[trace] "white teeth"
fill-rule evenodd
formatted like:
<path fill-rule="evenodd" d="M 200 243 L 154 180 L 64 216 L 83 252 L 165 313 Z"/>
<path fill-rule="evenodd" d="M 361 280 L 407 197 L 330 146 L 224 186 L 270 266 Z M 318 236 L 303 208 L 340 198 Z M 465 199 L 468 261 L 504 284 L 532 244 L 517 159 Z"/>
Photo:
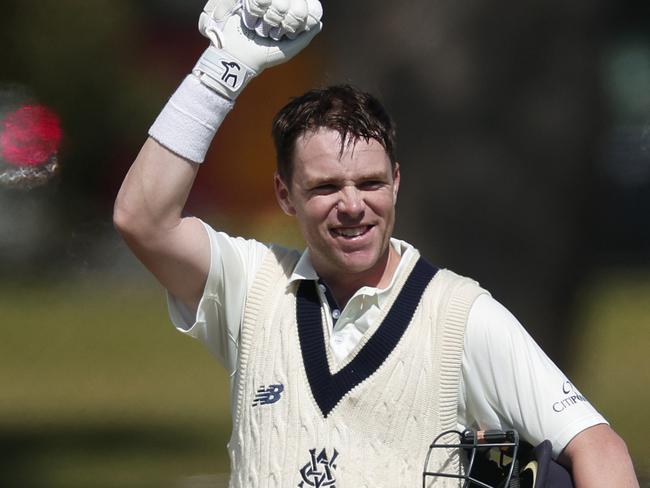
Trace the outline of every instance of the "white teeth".
<path fill-rule="evenodd" d="M 335 229 L 334 232 L 339 235 L 346 237 L 356 237 L 362 234 L 366 231 L 367 227 L 362 227 L 358 228 L 350 228 L 342 229 L 344 228 Z"/>

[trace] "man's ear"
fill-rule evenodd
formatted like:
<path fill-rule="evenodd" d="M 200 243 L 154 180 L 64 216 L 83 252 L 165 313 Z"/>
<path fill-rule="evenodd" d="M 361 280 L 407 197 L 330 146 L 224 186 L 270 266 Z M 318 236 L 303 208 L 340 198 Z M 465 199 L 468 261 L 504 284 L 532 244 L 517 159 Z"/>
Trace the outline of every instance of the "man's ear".
<path fill-rule="evenodd" d="M 278 202 L 284 213 L 290 216 L 295 216 L 296 212 L 294 207 L 291 201 L 290 191 L 288 187 L 277 172 L 274 176 L 274 186 L 276 198 Z"/>
<path fill-rule="evenodd" d="M 393 169 L 393 194 L 395 204 L 396 202 L 399 189 L 400 181 L 400 168 L 399 163 L 396 162 Z"/>

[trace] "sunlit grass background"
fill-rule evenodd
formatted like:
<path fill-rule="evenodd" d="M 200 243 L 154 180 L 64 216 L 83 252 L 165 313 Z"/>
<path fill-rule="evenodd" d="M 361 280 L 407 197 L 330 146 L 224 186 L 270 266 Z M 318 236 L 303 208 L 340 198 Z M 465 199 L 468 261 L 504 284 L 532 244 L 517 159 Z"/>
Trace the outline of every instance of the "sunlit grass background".
<path fill-rule="evenodd" d="M 66 283 L 12 286 L 6 282 L 0 292 L 1 330 L 0 385 L 0 487 L 34 487 L 32 488 L 177 487 L 223 486 L 229 465 L 225 448 L 230 429 L 227 376 L 202 346 L 176 332 L 168 322 L 163 292 L 150 278 L 120 280 L 88 276 Z M 573 342 L 574 365 L 570 372 L 576 384 L 598 407 L 628 442 L 644 487 L 650 470 L 646 417 L 650 396 L 648 358 L 650 303 L 650 277 L 616 273 L 602 273 L 582 292 L 577 315 L 581 333 Z"/>
<path fill-rule="evenodd" d="M 2 354 L 0 358 L 0 487 L 183 487 L 186 477 L 227 472 L 228 464 L 225 443 L 229 434 L 229 405 L 226 375 L 204 348 L 176 332 L 167 319 L 163 293 L 152 281 L 144 281 L 138 285 L 116 282 L 99 284 L 96 279 L 48 287 L 6 288 L 2 291 Z"/>

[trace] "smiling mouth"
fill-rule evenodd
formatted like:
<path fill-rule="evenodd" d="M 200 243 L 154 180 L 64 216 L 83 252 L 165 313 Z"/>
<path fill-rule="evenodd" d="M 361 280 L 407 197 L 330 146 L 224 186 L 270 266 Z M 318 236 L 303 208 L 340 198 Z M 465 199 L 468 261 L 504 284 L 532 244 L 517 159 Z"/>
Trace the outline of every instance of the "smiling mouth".
<path fill-rule="evenodd" d="M 351 239 L 359 237 L 364 235 L 374 226 L 370 225 L 353 227 L 339 228 L 335 228 L 330 230 L 331 234 L 336 237 L 341 237 L 347 239 Z"/>

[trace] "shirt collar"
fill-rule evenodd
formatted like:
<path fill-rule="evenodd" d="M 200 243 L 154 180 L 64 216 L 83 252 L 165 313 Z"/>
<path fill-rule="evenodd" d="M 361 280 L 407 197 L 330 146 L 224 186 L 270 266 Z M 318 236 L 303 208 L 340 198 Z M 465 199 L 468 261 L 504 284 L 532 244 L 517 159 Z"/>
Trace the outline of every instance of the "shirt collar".
<path fill-rule="evenodd" d="M 301 255 L 289 280 L 288 285 L 291 285 L 294 281 L 301 280 L 318 280 L 319 278 L 315 270 L 312 265 L 310 256 L 309 249 L 305 249 Z"/>
<path fill-rule="evenodd" d="M 319 278 L 311 262 L 309 249 L 305 249 L 300 257 L 288 282 L 288 286 L 298 280 L 318 280 Z M 415 248 L 407 242 L 394 238 L 390 238 L 390 244 L 400 256 L 408 258 L 412 252 L 415 252 Z M 400 269 L 404 264 L 407 259 L 401 259 L 399 264 L 391 280 L 391 282 L 386 289 L 390 289 L 392 286 Z M 360 290 L 368 290 L 367 295 L 372 290 L 375 294 L 378 289 L 370 287 L 364 287 Z"/>

